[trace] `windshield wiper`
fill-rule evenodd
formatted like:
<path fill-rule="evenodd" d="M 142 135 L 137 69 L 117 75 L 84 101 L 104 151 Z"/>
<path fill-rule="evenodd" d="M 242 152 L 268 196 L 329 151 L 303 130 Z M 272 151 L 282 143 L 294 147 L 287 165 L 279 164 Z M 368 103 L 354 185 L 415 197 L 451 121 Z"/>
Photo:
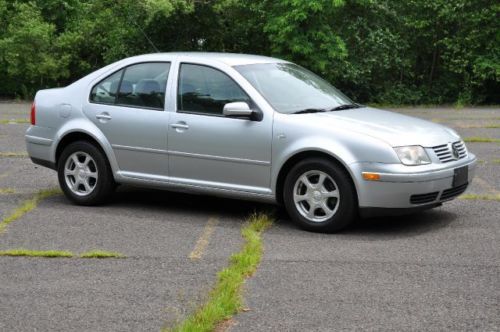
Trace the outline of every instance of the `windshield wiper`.
<path fill-rule="evenodd" d="M 326 109 L 312 108 L 306 108 L 308 109 L 304 109 L 291 113 L 294 114 L 299 114 L 314 113 L 327 112 L 327 110 Z"/>
<path fill-rule="evenodd" d="M 293 114 L 318 113 L 325 112 L 327 112 L 338 111 L 343 110 L 359 108 L 363 107 L 363 105 L 357 104 L 344 104 L 331 108 L 332 109 L 313 108 L 309 108 L 300 110 L 292 113 Z"/>
<path fill-rule="evenodd" d="M 327 111 L 335 111 L 351 109 L 358 108 L 362 107 L 362 105 L 356 104 L 343 104 L 330 109 Z"/>

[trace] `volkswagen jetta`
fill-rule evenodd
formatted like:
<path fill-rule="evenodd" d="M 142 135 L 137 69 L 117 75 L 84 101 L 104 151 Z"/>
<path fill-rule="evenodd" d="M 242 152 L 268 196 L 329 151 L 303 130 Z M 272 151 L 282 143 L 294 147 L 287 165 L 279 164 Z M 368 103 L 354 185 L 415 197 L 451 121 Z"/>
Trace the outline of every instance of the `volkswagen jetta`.
<path fill-rule="evenodd" d="M 94 72 L 66 87 L 38 91 L 31 109 L 31 124 L 26 134 L 27 150 L 33 162 L 57 170 L 59 183 L 66 196 L 76 204 L 91 205 L 105 202 L 118 183 L 204 193 L 283 204 L 293 220 L 307 230 L 330 232 L 343 228 L 357 217 L 411 212 L 435 207 L 464 193 L 473 176 L 476 159 L 455 131 L 438 124 L 357 104 L 315 74 L 295 64 L 283 60 L 261 56 L 217 53 L 158 53 L 124 59 Z"/>

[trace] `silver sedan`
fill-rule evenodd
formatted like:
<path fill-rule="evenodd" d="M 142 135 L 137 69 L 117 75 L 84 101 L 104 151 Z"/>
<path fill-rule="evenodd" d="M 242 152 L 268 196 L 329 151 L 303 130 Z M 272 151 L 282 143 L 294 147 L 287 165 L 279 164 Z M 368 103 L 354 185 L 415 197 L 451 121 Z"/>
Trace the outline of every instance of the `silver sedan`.
<path fill-rule="evenodd" d="M 342 229 L 357 217 L 411 212 L 435 207 L 464 193 L 473 176 L 476 159 L 455 131 L 438 124 L 357 104 L 320 77 L 297 65 L 283 60 L 261 56 L 217 53 L 158 53 L 124 59 L 94 72 L 66 87 L 38 91 L 31 110 L 31 124 L 26 134 L 27 150 L 33 162 L 57 170 L 60 186 L 67 197 L 76 204 L 91 205 L 105 202 L 118 183 L 202 193 L 284 204 L 291 218 L 303 228 L 314 231 L 332 232 Z"/>

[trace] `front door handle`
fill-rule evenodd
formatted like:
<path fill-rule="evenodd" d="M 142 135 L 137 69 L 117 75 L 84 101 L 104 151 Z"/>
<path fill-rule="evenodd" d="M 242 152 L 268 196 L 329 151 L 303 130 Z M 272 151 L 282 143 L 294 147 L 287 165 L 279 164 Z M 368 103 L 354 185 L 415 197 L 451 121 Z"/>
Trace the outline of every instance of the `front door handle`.
<path fill-rule="evenodd" d="M 97 114 L 96 117 L 98 120 L 110 120 L 113 118 L 108 114 L 110 113 L 103 112 L 105 113 Z"/>
<path fill-rule="evenodd" d="M 172 124 L 171 123 L 171 127 L 177 129 L 181 130 L 185 130 L 189 129 L 189 125 L 188 125 L 184 122 L 180 122 Z"/>

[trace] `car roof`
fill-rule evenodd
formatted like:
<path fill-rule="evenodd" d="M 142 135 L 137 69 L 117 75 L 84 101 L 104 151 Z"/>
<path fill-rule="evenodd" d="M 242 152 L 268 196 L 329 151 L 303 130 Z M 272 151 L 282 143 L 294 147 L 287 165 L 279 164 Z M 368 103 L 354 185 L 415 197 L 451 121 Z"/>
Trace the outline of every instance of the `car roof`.
<path fill-rule="evenodd" d="M 181 61 L 198 60 L 210 60 L 220 62 L 230 66 L 267 63 L 282 63 L 287 61 L 275 58 L 265 56 L 244 54 L 232 53 L 201 52 L 169 52 L 167 53 L 155 53 L 142 55 L 134 57 L 134 60 L 151 60 L 151 58 L 168 60 L 172 60 L 175 58 Z"/>

